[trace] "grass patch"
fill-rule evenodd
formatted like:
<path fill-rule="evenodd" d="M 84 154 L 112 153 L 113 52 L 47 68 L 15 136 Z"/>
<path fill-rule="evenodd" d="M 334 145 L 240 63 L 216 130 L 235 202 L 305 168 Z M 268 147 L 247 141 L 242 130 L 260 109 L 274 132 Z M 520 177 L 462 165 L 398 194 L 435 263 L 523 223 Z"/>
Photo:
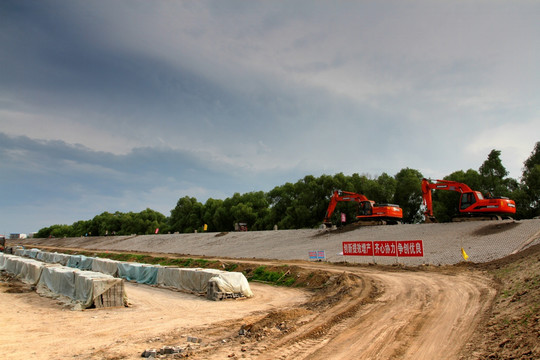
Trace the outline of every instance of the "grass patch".
<path fill-rule="evenodd" d="M 276 285 L 285 286 L 292 286 L 296 280 L 289 270 L 285 271 L 275 271 L 267 269 L 267 267 L 263 266 L 259 266 L 252 272 L 246 276 L 248 280 L 255 281 L 259 281 L 269 283 Z"/>
<path fill-rule="evenodd" d="M 165 266 L 174 266 L 184 268 L 204 268 L 217 269 L 232 272 L 234 271 L 243 273 L 246 277 L 248 281 L 257 281 L 279 286 L 290 286 L 304 287 L 309 286 L 299 274 L 297 269 L 288 265 L 282 265 L 278 267 L 254 266 L 254 264 L 244 263 L 226 262 L 197 258 L 186 258 L 155 256 L 140 253 L 98 252 L 61 250 L 67 254 L 75 254 L 93 257 L 103 258 L 125 262 L 132 262 Z M 310 280 L 313 276 L 312 273 L 309 276 Z"/>

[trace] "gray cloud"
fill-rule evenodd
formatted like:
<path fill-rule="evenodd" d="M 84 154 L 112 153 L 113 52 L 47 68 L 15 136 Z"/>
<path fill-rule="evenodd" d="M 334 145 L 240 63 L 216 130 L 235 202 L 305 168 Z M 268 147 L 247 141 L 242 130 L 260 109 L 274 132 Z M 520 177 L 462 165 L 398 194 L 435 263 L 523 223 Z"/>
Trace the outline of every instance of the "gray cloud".
<path fill-rule="evenodd" d="M 93 204 L 89 212 L 97 213 L 104 202 L 115 203 L 128 210 L 147 206 L 167 212 L 179 196 L 193 194 L 197 197 L 230 196 L 231 192 L 267 189 L 312 173 L 395 173 L 404 167 L 414 167 L 435 178 L 459 169 L 478 168 L 492 148 L 502 150 L 502 159 L 514 178 L 519 176 L 522 164 L 539 138 L 540 58 L 538 3 L 526 1 L 510 4 L 504 1 L 455 3 L 413 1 L 316 3 L 309 1 L 278 2 L 210 1 L 187 2 L 151 1 L 18 1 L 0 3 L 0 128 L 2 144 L 1 172 L 20 175 L 16 179 L 2 175 L 3 184 L 21 191 L 5 193 L 4 204 L 53 205 L 61 219 L 63 206 L 73 215 L 80 201 Z M 20 216 L 14 211 L 10 223 Z"/>

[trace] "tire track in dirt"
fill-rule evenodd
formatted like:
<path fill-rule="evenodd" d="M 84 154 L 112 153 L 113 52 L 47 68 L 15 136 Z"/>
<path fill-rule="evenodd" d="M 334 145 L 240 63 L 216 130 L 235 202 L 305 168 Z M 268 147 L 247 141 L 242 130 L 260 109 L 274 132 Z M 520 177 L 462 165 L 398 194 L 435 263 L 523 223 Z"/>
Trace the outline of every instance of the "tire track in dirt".
<path fill-rule="evenodd" d="M 366 303 L 367 289 L 352 294 L 338 305 L 319 315 L 318 319 L 273 344 L 265 353 L 254 358 L 260 359 L 308 359 L 312 360 L 343 359 L 457 359 L 464 346 L 472 335 L 482 316 L 490 307 L 496 292 L 488 279 L 478 274 L 461 273 L 454 275 L 435 272 L 389 272 L 366 269 L 348 269 L 347 272 L 364 279 L 358 286 L 365 286 L 372 281 L 382 294 L 372 302 Z M 336 312 L 356 309 L 336 323 Z M 305 339 L 306 334 L 316 334 L 318 329 L 327 327 L 326 331 L 322 336 Z M 327 270 L 336 271 L 333 266 L 326 266 Z"/>
<path fill-rule="evenodd" d="M 443 271 L 429 267 L 425 270 L 416 271 L 374 267 L 357 267 L 318 263 L 297 262 L 296 265 L 305 269 L 331 272 L 343 280 L 329 296 L 336 300 L 324 306 L 324 299 L 315 295 L 307 303 L 299 305 L 305 309 L 316 309 L 321 313 L 301 316 L 290 331 L 242 346 L 248 349 L 242 354 L 249 359 L 289 359 L 293 360 L 310 359 L 316 360 L 341 359 L 456 359 L 482 319 L 482 315 L 491 307 L 496 291 L 488 277 L 483 276 L 481 272 L 458 268 Z M 219 344 L 209 345 L 203 354 L 194 354 L 193 359 L 222 359 L 225 354 L 238 350 L 239 346 L 228 343 L 225 347 Z M 207 334 L 213 334 L 212 338 L 218 339 L 221 333 L 231 333 L 231 326 L 223 330 L 220 326 L 210 328 Z M 154 309 L 158 308 L 158 314 L 170 311 L 170 307 L 152 303 L 144 306 Z M 275 260 L 271 261 L 257 260 L 258 264 L 277 265 L 291 262 Z M 219 307 L 228 308 L 227 303 L 213 305 L 217 311 Z M 276 312 L 282 311 L 281 307 L 273 307 Z M 160 329 L 166 330 L 162 322 Z"/>

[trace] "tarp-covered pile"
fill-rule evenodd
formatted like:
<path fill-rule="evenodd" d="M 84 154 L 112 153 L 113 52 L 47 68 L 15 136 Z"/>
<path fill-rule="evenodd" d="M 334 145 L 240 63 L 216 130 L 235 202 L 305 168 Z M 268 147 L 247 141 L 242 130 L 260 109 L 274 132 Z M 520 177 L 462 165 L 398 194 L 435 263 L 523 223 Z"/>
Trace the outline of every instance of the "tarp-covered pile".
<path fill-rule="evenodd" d="M 0 270 L 4 270 L 14 275 L 22 281 L 28 284 L 37 285 L 38 291 L 52 294 L 65 296 L 81 305 L 82 308 L 94 307 L 105 307 L 124 306 L 126 299 L 123 280 L 111 276 L 106 274 L 88 271 L 82 271 L 75 268 L 65 267 L 58 264 L 48 264 L 36 260 L 0 253 Z"/>
<path fill-rule="evenodd" d="M 101 258 L 94 258 L 93 260 L 92 267 L 92 271 L 97 272 L 99 272 L 110 275 L 114 277 L 118 277 L 118 265 L 119 261 Z"/>
<path fill-rule="evenodd" d="M 73 268 L 77 268 L 83 270 L 92 270 L 93 261 L 93 257 L 87 257 L 83 255 L 71 255 L 68 260 L 67 262 L 67 266 Z"/>
<path fill-rule="evenodd" d="M 130 281 L 134 281 L 138 283 L 148 284 L 153 285 L 157 283 L 158 274 L 158 270 L 161 266 L 154 266 L 145 264 L 135 263 L 128 263 L 118 262 L 118 273 L 119 277 L 123 278 Z"/>
<path fill-rule="evenodd" d="M 93 272 L 105 274 L 111 277 L 117 277 L 143 284 L 167 286 L 184 291 L 201 294 L 206 293 L 209 299 L 218 300 L 226 298 L 253 297 L 248 281 L 242 273 L 236 272 L 229 272 L 213 269 L 166 267 L 129 262 L 129 263 L 102 258 L 87 257 L 83 255 L 70 255 L 42 251 L 38 249 L 28 249 L 17 248 L 14 252 L 19 255 L 37 259 L 47 263 L 64 265 L 71 269 L 89 270 Z M 65 285 L 70 288 L 70 282 L 66 278 Z M 73 294 L 63 294 L 69 297 Z M 63 289 L 55 289 L 60 292 Z"/>
<path fill-rule="evenodd" d="M 220 300 L 232 298 L 247 297 L 251 297 L 253 296 L 246 278 L 242 273 L 234 272 L 223 272 L 218 275 L 213 277 L 209 280 L 206 295 L 207 299 L 214 300 Z"/>
<path fill-rule="evenodd" d="M 159 285 L 172 287 L 186 291 L 198 293 L 206 293 L 208 299 L 219 300 L 227 298 L 248 297 L 252 297 L 253 295 L 248 282 L 244 275 L 238 272 L 229 272 L 213 269 L 185 269 L 173 267 L 162 267 L 158 269 L 158 279 L 157 281 Z"/>

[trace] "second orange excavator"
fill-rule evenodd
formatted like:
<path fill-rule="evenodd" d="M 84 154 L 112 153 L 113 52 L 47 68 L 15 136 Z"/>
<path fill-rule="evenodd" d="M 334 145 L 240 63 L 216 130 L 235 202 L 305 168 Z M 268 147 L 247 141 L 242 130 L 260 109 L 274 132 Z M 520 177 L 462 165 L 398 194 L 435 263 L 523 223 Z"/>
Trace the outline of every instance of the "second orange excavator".
<path fill-rule="evenodd" d="M 436 222 L 433 212 L 432 195 L 432 190 L 442 190 L 455 191 L 461 193 L 459 204 L 459 216 L 454 217 L 453 221 L 480 220 L 501 219 L 512 215 L 516 213 L 516 206 L 514 201 L 506 197 L 484 197 L 480 191 L 473 191 L 468 185 L 454 181 L 444 180 L 436 180 L 432 183 L 427 179 L 422 179 L 422 189 L 423 203 L 426 208 L 424 213 L 426 222 Z"/>
<path fill-rule="evenodd" d="M 398 205 L 390 204 L 378 204 L 361 194 L 339 190 L 335 190 L 331 198 L 323 223 L 328 226 L 332 226 L 331 217 L 338 202 L 344 202 L 355 201 L 358 205 L 356 220 L 361 223 L 370 225 L 395 224 L 402 221 L 403 213 L 402 209 Z"/>

